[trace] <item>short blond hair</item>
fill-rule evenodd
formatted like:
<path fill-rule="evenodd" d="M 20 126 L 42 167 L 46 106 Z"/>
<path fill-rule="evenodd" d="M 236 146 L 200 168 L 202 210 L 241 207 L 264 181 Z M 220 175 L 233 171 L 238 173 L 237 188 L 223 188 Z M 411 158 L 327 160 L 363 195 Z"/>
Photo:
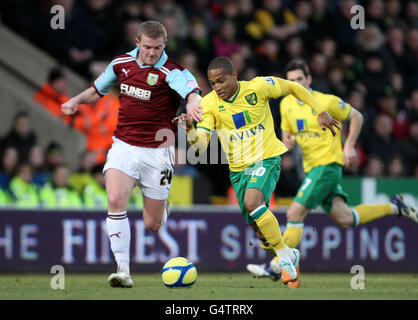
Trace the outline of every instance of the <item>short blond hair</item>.
<path fill-rule="evenodd" d="M 150 21 L 146 21 L 140 24 L 137 34 L 137 37 L 140 41 L 143 34 L 150 38 L 155 39 L 162 37 L 165 41 L 167 38 L 167 33 L 165 28 L 160 22 L 151 20 Z"/>

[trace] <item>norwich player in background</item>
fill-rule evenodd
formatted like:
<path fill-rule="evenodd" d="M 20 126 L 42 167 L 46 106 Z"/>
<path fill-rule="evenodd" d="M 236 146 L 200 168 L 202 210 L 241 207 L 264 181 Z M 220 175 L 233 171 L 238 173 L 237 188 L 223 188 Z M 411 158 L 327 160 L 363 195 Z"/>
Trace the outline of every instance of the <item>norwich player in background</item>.
<path fill-rule="evenodd" d="M 189 142 L 195 149 L 202 151 L 207 148 L 212 130 L 216 128 L 222 146 L 228 158 L 231 183 L 236 193 L 239 204 L 246 222 L 252 227 L 265 247 L 271 248 L 278 259 L 282 282 L 292 288 L 297 288 L 300 284 L 299 264 L 300 254 L 297 249 L 289 249 L 284 243 L 277 219 L 268 208 L 269 200 L 279 178 L 281 167 L 281 155 L 288 150 L 275 134 L 273 120 L 268 99 L 283 96 L 290 94 L 307 103 L 316 115 L 315 120 L 323 130 L 330 129 L 330 135 L 337 135 L 333 127 L 339 128 L 340 123 L 330 116 L 305 88 L 296 83 L 275 77 L 257 77 L 250 81 L 237 81 L 237 73 L 231 61 L 224 57 L 217 57 L 211 61 L 208 67 L 208 77 L 213 91 L 202 98 L 201 103 L 203 113 L 202 119 L 194 129 L 192 117 L 183 114 L 172 121 L 177 124 L 185 125 Z"/>
<path fill-rule="evenodd" d="M 335 118 L 340 121 L 349 120 L 349 133 L 343 149 L 340 130 L 335 136 L 322 130 L 316 121 L 317 115 L 306 103 L 291 95 L 283 98 L 280 105 L 282 137 L 284 143 L 288 149 L 292 148 L 296 142 L 300 145 L 303 157 L 303 165 L 306 176 L 287 212 L 287 225 L 283 237 L 285 244 L 291 248 L 295 248 L 299 245 L 302 235 L 304 220 L 309 211 L 320 205 L 333 221 L 343 228 L 352 227 L 372 221 L 381 217 L 394 214 L 411 218 L 414 222 L 418 222 L 418 213 L 417 209 L 406 205 L 400 195 L 395 195 L 390 202 L 379 204 L 361 204 L 349 209 L 347 202 L 347 196 L 340 185 L 343 165 L 350 167 L 353 163 L 356 157 L 355 145 L 363 124 L 363 118 L 360 112 L 336 96 L 319 92 L 310 88 L 312 80 L 308 67 L 304 61 L 295 61 L 288 64 L 285 69 L 286 79 L 298 83 L 310 91 L 317 101 Z M 280 271 L 278 267 L 277 256 L 270 263 L 259 265 L 249 264 L 246 269 L 253 274 L 260 277 L 267 276 L 276 281 L 280 276 Z"/>

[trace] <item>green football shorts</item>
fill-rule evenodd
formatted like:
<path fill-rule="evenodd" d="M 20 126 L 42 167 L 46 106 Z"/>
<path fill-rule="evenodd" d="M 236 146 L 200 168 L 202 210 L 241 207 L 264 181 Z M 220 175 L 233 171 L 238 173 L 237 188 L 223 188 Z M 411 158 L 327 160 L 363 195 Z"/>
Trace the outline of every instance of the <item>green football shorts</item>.
<path fill-rule="evenodd" d="M 336 163 L 318 166 L 309 171 L 306 176 L 294 199 L 297 202 L 308 208 L 313 209 L 314 210 L 319 204 L 328 215 L 331 210 L 333 198 L 337 195 L 341 196 L 346 203 L 348 199 L 348 195 L 343 190 L 341 186 L 342 170 L 342 166 Z"/>
<path fill-rule="evenodd" d="M 281 156 L 275 156 L 257 162 L 240 172 L 230 172 L 230 180 L 237 197 L 238 203 L 241 209 L 244 218 L 247 224 L 252 224 L 256 222 L 250 217 L 250 214 L 244 205 L 244 195 L 246 190 L 252 188 L 259 189 L 263 194 L 268 208 L 271 196 L 275 188 L 280 175 L 281 167 Z"/>

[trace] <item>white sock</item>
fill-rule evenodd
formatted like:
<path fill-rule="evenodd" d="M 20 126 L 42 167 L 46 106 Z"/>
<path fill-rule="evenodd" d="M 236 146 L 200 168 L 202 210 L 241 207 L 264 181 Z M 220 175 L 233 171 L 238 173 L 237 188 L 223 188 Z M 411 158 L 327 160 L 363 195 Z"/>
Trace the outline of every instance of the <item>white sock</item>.
<path fill-rule="evenodd" d="M 390 203 L 390 205 L 392 209 L 392 213 L 396 215 L 400 214 L 399 213 L 398 207 L 394 204 L 392 203 Z"/>
<path fill-rule="evenodd" d="M 167 210 L 165 207 L 164 212 L 162 220 L 162 225 L 164 225 L 166 223 L 168 216 Z"/>
<path fill-rule="evenodd" d="M 291 256 L 295 256 L 294 255 L 291 251 L 286 245 L 284 248 L 277 250 L 275 250 L 277 256 L 280 264 L 281 261 L 285 261 L 289 263 L 292 263 Z"/>
<path fill-rule="evenodd" d="M 106 220 L 107 226 L 107 231 L 110 239 L 111 249 L 113 253 L 119 269 L 129 274 L 130 272 L 129 268 L 130 254 L 130 227 L 129 222 L 126 211 L 122 212 L 118 212 L 114 213 L 109 212 Z"/>

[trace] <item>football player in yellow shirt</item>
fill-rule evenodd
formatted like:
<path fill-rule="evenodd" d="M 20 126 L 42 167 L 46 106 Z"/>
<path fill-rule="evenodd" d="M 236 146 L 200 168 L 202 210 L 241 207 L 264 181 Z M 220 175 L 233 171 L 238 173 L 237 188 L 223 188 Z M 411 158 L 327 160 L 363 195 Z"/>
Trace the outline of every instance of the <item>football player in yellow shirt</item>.
<path fill-rule="evenodd" d="M 320 205 L 333 221 L 343 228 L 351 227 L 366 223 L 387 215 L 395 214 L 401 216 L 406 216 L 418 223 L 418 212 L 416 208 L 408 206 L 404 203 L 401 195 L 395 195 L 390 202 L 379 204 L 361 204 L 349 209 L 347 202 L 347 195 L 340 185 L 343 165 L 350 167 L 356 158 L 355 144 L 362 128 L 363 120 L 361 113 L 338 97 L 330 94 L 326 94 L 310 89 L 312 80 L 307 64 L 302 61 L 293 61 L 286 66 L 285 73 L 287 79 L 300 84 L 307 89 L 311 91 L 316 100 L 335 118 L 340 121 L 349 120 L 349 133 L 343 148 L 341 141 L 341 132 L 337 131 L 335 137 L 326 131 L 321 130 L 316 121 L 317 114 L 301 100 L 291 95 L 286 96 L 280 103 L 282 138 L 287 148 L 291 149 L 296 142 L 300 145 L 303 157 L 303 165 L 306 176 L 287 212 L 287 225 L 283 237 L 284 241 L 291 249 L 298 246 L 302 236 L 303 222 L 309 211 Z M 247 270 L 258 277 L 268 276 L 276 281 L 280 276 L 276 256 L 270 263 L 261 265 L 248 264 Z"/>
<path fill-rule="evenodd" d="M 307 90 L 297 83 L 274 77 L 257 77 L 250 81 L 237 81 L 237 73 L 231 61 L 224 57 L 217 57 L 211 61 L 208 67 L 208 77 L 213 91 L 202 98 L 201 103 L 203 113 L 201 120 L 194 129 L 192 118 L 183 114 L 173 120 L 174 123 L 184 122 L 189 142 L 196 149 L 202 151 L 207 148 L 211 132 L 216 128 L 222 147 L 228 158 L 231 183 L 236 193 L 239 204 L 246 222 L 253 228 L 265 248 L 269 248 L 278 258 L 282 282 L 292 288 L 297 288 L 300 284 L 299 264 L 300 254 L 297 249 L 290 250 L 284 243 L 277 219 L 268 208 L 269 200 L 279 178 L 281 160 L 280 155 L 287 151 L 286 147 L 275 135 L 273 120 L 268 99 L 283 96 L 290 94 L 307 103 L 315 114 L 318 125 L 322 130 L 330 129 L 330 135 L 336 135 L 340 128 L 340 123 L 333 118 L 315 99 Z"/>

